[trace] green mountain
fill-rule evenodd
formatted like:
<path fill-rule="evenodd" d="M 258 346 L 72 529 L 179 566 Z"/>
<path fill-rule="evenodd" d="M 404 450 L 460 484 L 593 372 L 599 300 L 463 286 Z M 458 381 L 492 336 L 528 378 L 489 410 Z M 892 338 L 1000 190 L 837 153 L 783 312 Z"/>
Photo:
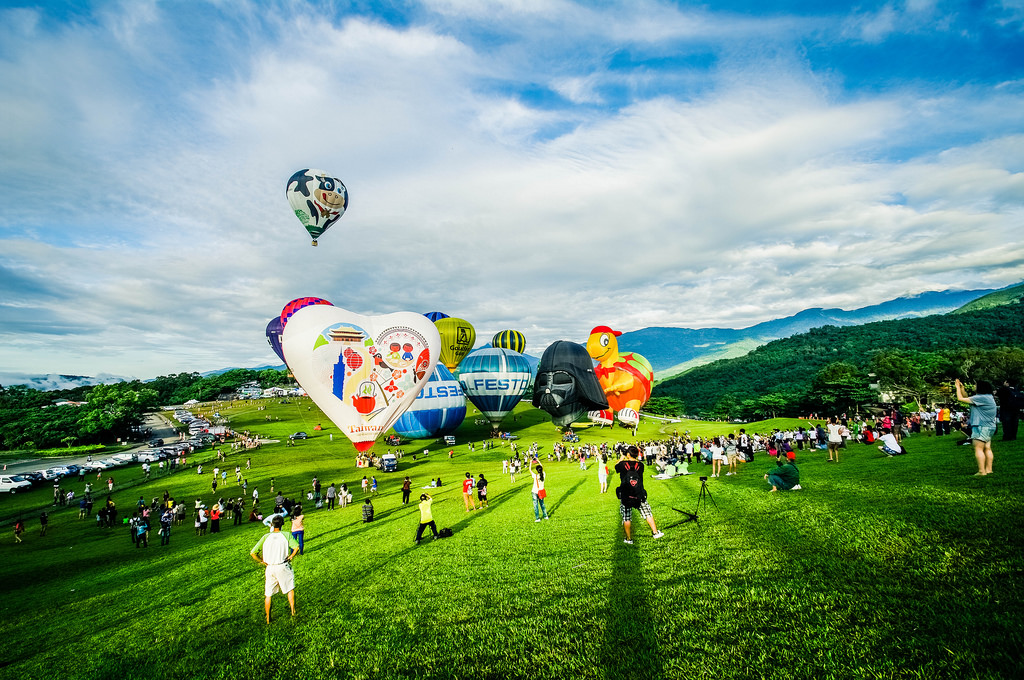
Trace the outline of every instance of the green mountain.
<path fill-rule="evenodd" d="M 879 395 L 868 388 L 880 379 L 911 393 L 929 395 L 946 388 L 953 378 L 998 380 L 1008 374 L 1020 378 L 1024 372 L 1024 303 L 1019 302 L 975 311 L 869 323 L 850 327 L 826 326 L 764 344 L 746 355 L 705 364 L 657 384 L 651 397 L 670 397 L 684 401 L 688 415 L 718 416 L 753 415 L 754 402 L 775 407 L 759 411 L 792 414 L 815 412 L 877 402 Z"/>
<path fill-rule="evenodd" d="M 981 310 L 1008 304 L 1013 304 L 1024 298 L 1024 283 L 1014 287 L 998 290 L 971 301 L 953 312 L 956 314 Z"/>

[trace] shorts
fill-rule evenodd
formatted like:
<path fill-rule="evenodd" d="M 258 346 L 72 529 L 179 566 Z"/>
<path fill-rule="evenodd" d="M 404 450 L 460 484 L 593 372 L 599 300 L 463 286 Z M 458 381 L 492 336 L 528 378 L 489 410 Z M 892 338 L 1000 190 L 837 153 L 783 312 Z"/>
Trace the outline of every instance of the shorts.
<path fill-rule="evenodd" d="M 996 431 L 996 426 L 976 426 L 972 428 L 971 439 L 984 442 L 990 442 Z"/>
<path fill-rule="evenodd" d="M 294 590 L 294 575 L 289 563 L 285 563 L 274 565 L 268 565 L 266 569 L 265 580 L 265 597 L 271 597 L 275 592 L 287 593 Z"/>
<path fill-rule="evenodd" d="M 737 461 L 737 454 L 735 453 L 730 453 L 732 454 L 727 454 L 727 459 L 729 464 L 731 465 L 736 463 Z"/>
<path fill-rule="evenodd" d="M 842 442 L 837 442 L 829 441 L 827 445 L 830 452 L 838 451 L 842 444 Z"/>
<path fill-rule="evenodd" d="M 642 518 L 647 519 L 651 518 L 653 513 L 649 504 L 647 501 L 642 501 L 637 508 L 636 508 Z M 633 508 L 620 504 L 620 515 L 624 523 L 631 521 Z"/>

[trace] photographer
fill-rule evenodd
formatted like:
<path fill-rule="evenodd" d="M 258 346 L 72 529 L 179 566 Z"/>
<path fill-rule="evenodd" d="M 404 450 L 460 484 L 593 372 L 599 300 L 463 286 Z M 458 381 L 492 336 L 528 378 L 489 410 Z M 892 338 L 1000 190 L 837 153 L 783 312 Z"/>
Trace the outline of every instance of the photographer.
<path fill-rule="evenodd" d="M 665 535 L 657 529 L 651 508 L 647 501 L 647 494 L 643 486 L 643 476 L 644 464 L 637 460 L 639 452 L 635 446 L 628 446 L 625 451 L 625 458 L 616 463 L 615 470 L 620 476 L 620 485 L 617 489 L 617 495 L 620 500 L 620 515 L 622 519 L 625 535 L 624 544 L 633 545 L 631 528 L 632 510 L 637 509 L 640 515 L 646 520 L 652 531 L 653 538 L 658 539 Z"/>

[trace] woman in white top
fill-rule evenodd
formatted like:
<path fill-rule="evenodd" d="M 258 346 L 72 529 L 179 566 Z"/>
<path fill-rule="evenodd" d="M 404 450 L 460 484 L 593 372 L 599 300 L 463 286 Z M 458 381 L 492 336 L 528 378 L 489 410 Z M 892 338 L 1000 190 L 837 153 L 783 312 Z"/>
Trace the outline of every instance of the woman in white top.
<path fill-rule="evenodd" d="M 608 477 L 607 460 L 605 456 L 599 454 L 598 459 L 598 479 L 600 487 L 600 493 L 606 493 L 608 486 Z"/>
<path fill-rule="evenodd" d="M 724 449 L 720 444 L 719 438 L 716 437 L 709 448 L 712 454 L 712 473 L 710 476 L 716 478 L 720 476 L 722 464 L 727 458 L 725 454 Z"/>
<path fill-rule="evenodd" d="M 828 433 L 828 447 L 829 457 L 826 462 L 839 462 L 839 450 L 843 441 L 841 431 L 842 427 L 838 422 L 834 415 L 828 419 L 827 427 Z"/>
<path fill-rule="evenodd" d="M 546 491 L 544 487 L 544 474 L 542 466 L 538 464 L 535 469 L 535 472 L 531 472 L 533 480 L 533 485 L 531 490 L 536 523 L 541 521 L 541 513 L 543 513 L 543 519 L 549 519 L 545 504 Z"/>

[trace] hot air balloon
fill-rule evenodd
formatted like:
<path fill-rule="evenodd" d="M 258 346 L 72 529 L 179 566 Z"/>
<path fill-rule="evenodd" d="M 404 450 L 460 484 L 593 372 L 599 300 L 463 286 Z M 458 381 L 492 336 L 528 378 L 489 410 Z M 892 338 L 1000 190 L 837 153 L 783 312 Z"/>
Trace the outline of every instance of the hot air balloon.
<path fill-rule="evenodd" d="M 592 360 L 584 347 L 577 343 L 568 341 L 556 341 L 545 350 L 540 361 L 534 386 L 532 403 L 552 416 L 553 423 L 558 426 L 568 425 L 578 420 L 591 410 L 608 409 L 608 402 L 595 373 Z"/>
<path fill-rule="evenodd" d="M 358 452 L 368 451 L 378 437 L 392 426 L 416 398 L 436 367 L 440 338 L 434 325 L 419 313 L 400 312 L 378 316 L 363 316 L 335 306 L 309 305 L 295 312 L 284 329 L 282 344 L 287 364 L 298 382 L 311 398 L 353 443 Z"/>
<path fill-rule="evenodd" d="M 613 413 L 609 410 L 601 410 L 597 411 L 590 411 L 588 414 L 589 419 L 594 423 L 601 426 L 609 425 L 613 425 Z"/>
<path fill-rule="evenodd" d="M 453 372 L 466 355 L 472 350 L 476 338 L 475 329 L 469 322 L 462 319 L 451 317 L 445 317 L 434 322 L 440 334 L 442 345 L 441 344 L 440 362 Z"/>
<path fill-rule="evenodd" d="M 338 179 L 330 176 L 321 170 L 305 169 L 297 172 L 290 177 L 286 186 L 286 197 L 295 214 L 312 238 L 312 246 L 318 246 L 317 238 L 333 225 L 345 212 L 349 203 L 348 193 L 344 184 Z"/>
<path fill-rule="evenodd" d="M 453 433 L 464 420 L 466 412 L 466 398 L 461 386 L 451 373 L 440 363 L 435 369 L 431 377 L 410 407 L 399 418 L 392 427 L 397 434 L 413 439 L 436 438 Z"/>
<path fill-rule="evenodd" d="M 472 402 L 491 423 L 496 431 L 502 419 L 519 401 L 528 388 L 531 378 L 531 371 L 529 363 L 521 354 L 503 348 L 484 348 L 474 352 L 463 360 L 459 374 L 459 381 L 466 395 Z"/>
<path fill-rule="evenodd" d="M 449 318 L 448 314 L 438 311 L 432 311 L 424 314 L 424 316 L 434 322 L 440 319 Z"/>
<path fill-rule="evenodd" d="M 524 353 L 526 345 L 526 341 L 525 336 L 520 332 L 512 329 L 500 331 L 494 335 L 491 341 L 491 346 L 513 350 L 519 353 Z"/>
<path fill-rule="evenodd" d="M 322 305 L 333 306 L 329 301 L 315 297 L 303 297 L 292 300 L 284 306 L 280 315 L 281 329 L 282 333 L 292 315 L 300 309 L 312 305 Z"/>
<path fill-rule="evenodd" d="M 628 408 L 638 412 L 650 397 L 654 375 L 652 365 L 642 356 L 635 353 L 619 353 L 617 338 L 622 334 L 606 326 L 598 326 L 593 329 L 586 343 L 586 349 L 590 356 L 600 363 L 595 371 L 612 409 L 618 411 Z"/>
<path fill-rule="evenodd" d="M 284 362 L 284 356 L 281 344 L 281 336 L 283 332 L 283 327 L 279 316 L 269 320 L 266 329 L 266 335 L 268 342 L 277 356 Z"/>

